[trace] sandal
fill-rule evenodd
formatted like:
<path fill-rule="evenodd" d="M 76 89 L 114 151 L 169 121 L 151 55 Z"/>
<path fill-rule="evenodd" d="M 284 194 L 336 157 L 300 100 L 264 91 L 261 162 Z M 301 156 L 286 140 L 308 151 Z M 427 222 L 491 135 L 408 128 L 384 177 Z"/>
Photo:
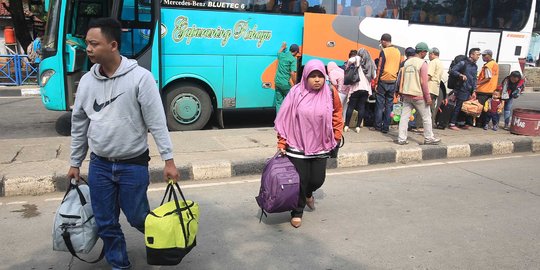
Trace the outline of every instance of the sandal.
<path fill-rule="evenodd" d="M 313 195 L 312 197 L 306 198 L 306 204 L 311 210 L 315 210 L 315 203 Z"/>
<path fill-rule="evenodd" d="M 293 227 L 297 228 L 301 226 L 301 221 L 302 221 L 300 217 L 293 217 L 290 222 Z"/>

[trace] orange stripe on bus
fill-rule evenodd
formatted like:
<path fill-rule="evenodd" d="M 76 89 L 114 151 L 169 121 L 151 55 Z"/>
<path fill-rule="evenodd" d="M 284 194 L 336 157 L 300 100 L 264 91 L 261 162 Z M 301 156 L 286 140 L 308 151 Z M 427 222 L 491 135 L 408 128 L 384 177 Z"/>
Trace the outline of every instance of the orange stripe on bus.
<path fill-rule="evenodd" d="M 322 15 L 318 14 L 306 13 L 304 18 L 305 22 L 304 29 L 304 49 L 303 53 L 314 57 L 318 57 L 330 59 L 347 59 L 349 51 L 353 49 L 357 50 L 360 48 L 366 49 L 371 55 L 373 59 L 377 58 L 379 54 L 379 49 L 363 45 L 337 34 L 332 27 L 334 21 L 337 15 L 330 15 L 326 14 Z M 335 41 L 335 47 L 328 47 L 326 43 L 328 41 Z M 350 25 L 352 27 L 359 28 L 359 26 Z"/>

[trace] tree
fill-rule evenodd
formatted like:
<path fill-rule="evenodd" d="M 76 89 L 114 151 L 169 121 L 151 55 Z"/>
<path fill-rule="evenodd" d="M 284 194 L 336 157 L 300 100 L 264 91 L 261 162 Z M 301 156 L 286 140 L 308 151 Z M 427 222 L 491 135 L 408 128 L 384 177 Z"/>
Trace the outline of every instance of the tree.
<path fill-rule="evenodd" d="M 16 37 L 25 52 L 26 52 L 28 46 L 32 41 L 32 39 L 25 19 L 25 15 L 23 7 L 23 1 L 19 0 L 9 0 L 9 5 L 6 5 L 5 0 L 3 0 L 1 4 L 5 7 L 4 8 L 10 12 L 13 24 L 15 31 Z"/>

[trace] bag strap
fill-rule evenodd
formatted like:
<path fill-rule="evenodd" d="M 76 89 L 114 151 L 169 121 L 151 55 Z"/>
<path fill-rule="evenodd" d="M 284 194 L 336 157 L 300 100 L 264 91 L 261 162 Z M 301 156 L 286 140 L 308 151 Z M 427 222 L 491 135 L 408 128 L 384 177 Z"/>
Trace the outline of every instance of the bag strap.
<path fill-rule="evenodd" d="M 79 199 L 81 203 L 81 205 L 86 205 L 87 202 L 86 199 L 82 193 L 82 192 L 78 187 L 80 182 L 74 179 L 70 179 L 69 182 L 69 184 L 65 194 L 62 200 L 62 204 L 65 200 L 65 199 L 69 192 L 70 191 L 73 189 L 75 189 L 79 196 Z M 88 185 L 87 181 L 80 177 L 80 181 L 81 180 L 87 185 Z"/>
<path fill-rule="evenodd" d="M 179 216 L 180 224 L 182 228 L 182 232 L 184 237 L 185 243 L 185 247 L 189 246 L 188 245 L 188 237 L 186 233 L 186 230 L 182 215 L 181 208 L 179 204 L 177 195 L 174 189 L 172 181 L 171 180 L 167 186 L 171 186 L 170 191 L 170 192 L 174 198 L 174 200 L 176 207 L 177 215 Z M 181 195 L 183 199 L 187 206 L 187 203 L 177 183 L 175 183 L 176 186 L 180 192 Z M 192 213 L 191 212 L 190 207 L 187 207 L 188 210 L 192 216 L 193 217 Z"/>
<path fill-rule="evenodd" d="M 104 255 L 104 248 L 103 246 L 99 256 L 96 260 L 88 261 L 79 257 L 74 250 L 73 245 L 70 238 L 70 233 L 65 229 L 63 228 L 62 237 L 68 249 L 72 256 L 78 258 L 78 259 L 87 263 L 96 263 L 103 259 Z M 67 195 L 72 189 L 75 189 L 78 194 L 81 205 L 86 205 L 87 203 L 86 199 L 82 193 L 79 187 L 79 181 L 74 179 L 70 179 L 69 186 L 62 200 L 63 203 Z M 84 178 L 80 177 L 80 181 L 81 179 L 87 186 L 88 184 Z M 95 216 L 91 216 L 85 223 L 89 220 Z"/>
<path fill-rule="evenodd" d="M 68 230 L 63 230 L 62 236 L 67 248 L 69 248 L 68 249 L 72 256 L 78 258 L 78 259 L 87 263 L 92 263 L 90 264 L 96 263 L 103 259 L 105 250 L 104 246 L 103 246 L 99 256 L 97 259 L 90 261 L 88 261 L 82 258 L 77 255 L 74 249 L 70 238 L 70 233 L 66 231 Z"/>

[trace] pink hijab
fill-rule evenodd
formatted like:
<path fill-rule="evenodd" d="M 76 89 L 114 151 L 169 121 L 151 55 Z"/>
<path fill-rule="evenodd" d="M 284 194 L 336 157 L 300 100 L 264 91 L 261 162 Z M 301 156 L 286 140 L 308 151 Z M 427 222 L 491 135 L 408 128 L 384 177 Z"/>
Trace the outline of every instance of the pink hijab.
<path fill-rule="evenodd" d="M 301 81 L 292 88 L 284 100 L 275 120 L 275 129 L 279 135 L 287 140 L 287 145 L 303 151 L 305 155 L 312 155 L 324 152 L 328 152 L 336 146 L 336 142 L 333 133 L 332 117 L 333 107 L 332 91 L 326 82 L 320 90 L 309 89 L 307 80 L 310 73 L 317 70 L 326 76 L 324 63 L 317 59 L 308 61 L 304 68 Z"/>
<path fill-rule="evenodd" d="M 332 84 L 336 85 L 339 92 L 343 91 L 344 84 L 343 86 L 344 80 L 344 70 L 339 67 L 338 66 L 335 62 L 329 62 L 327 66 L 328 72 L 329 77 Z"/>

